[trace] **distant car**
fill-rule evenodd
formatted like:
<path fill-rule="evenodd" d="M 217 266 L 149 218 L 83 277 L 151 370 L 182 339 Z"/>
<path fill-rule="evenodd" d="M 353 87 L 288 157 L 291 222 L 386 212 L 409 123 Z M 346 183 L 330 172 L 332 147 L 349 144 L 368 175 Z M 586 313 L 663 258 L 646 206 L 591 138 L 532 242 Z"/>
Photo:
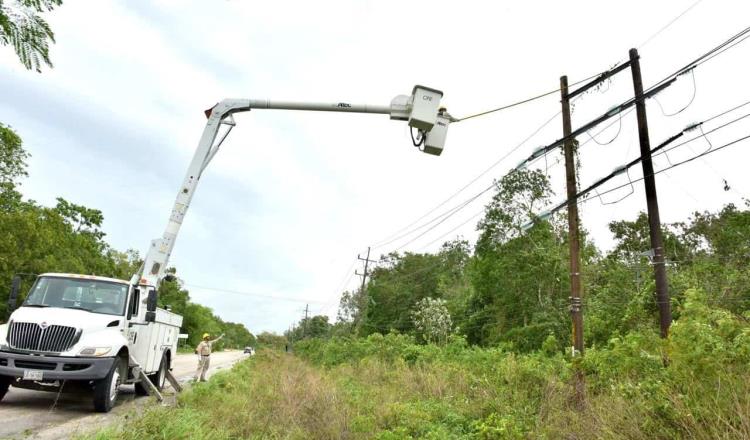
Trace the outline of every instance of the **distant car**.
<path fill-rule="evenodd" d="M 244 350 L 244 354 L 254 355 L 255 350 L 254 349 L 253 347 L 245 347 Z"/>

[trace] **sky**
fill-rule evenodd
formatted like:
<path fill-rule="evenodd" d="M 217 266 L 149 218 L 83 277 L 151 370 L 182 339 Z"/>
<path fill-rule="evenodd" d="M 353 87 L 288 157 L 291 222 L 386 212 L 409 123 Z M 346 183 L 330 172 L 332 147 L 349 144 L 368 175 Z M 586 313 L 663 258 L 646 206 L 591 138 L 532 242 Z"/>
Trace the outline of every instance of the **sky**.
<path fill-rule="evenodd" d="M 17 130 L 32 156 L 22 190 L 25 196 L 47 205 L 59 197 L 103 211 L 105 237 L 116 249 L 145 251 L 151 239 L 161 236 L 179 186 L 205 124 L 204 110 L 225 98 L 240 98 L 385 104 L 419 84 L 444 91 L 442 103 L 453 116 L 460 118 L 557 89 L 562 74 L 572 83 L 605 70 L 627 58 L 630 47 L 639 48 L 644 82 L 647 88 L 749 25 L 750 3 L 742 0 L 596 1 L 339 1 L 155 0 L 68 2 L 46 16 L 57 38 L 50 52 L 55 67 L 39 73 L 24 70 L 10 47 L 0 47 L 0 120 Z M 358 258 L 439 205 L 422 223 L 480 192 L 538 147 L 562 136 L 559 96 L 555 95 L 513 108 L 452 124 L 442 156 L 424 155 L 412 146 L 406 123 L 380 115 L 258 110 L 236 115 L 237 124 L 202 178 L 170 259 L 194 301 L 210 307 L 225 320 L 244 323 L 252 332 L 283 331 L 309 311 L 335 318 L 340 293 L 360 283 L 353 270 L 362 268 Z M 687 126 L 750 100 L 750 43 L 742 43 L 684 76 L 647 105 L 652 146 Z M 656 176 L 662 222 L 684 221 L 695 211 L 714 210 L 750 197 L 750 180 L 746 178 L 750 144 L 748 140 Z M 597 143 L 582 135 L 580 182 L 583 187 L 640 154 L 634 111 L 592 132 Z M 643 183 L 636 183 L 581 205 L 582 223 L 602 250 L 613 245 L 607 222 L 634 218 L 646 208 Z M 423 229 L 372 250 L 371 259 L 391 251 L 430 252 L 457 235 L 474 242 L 477 222 L 491 191 L 422 236 Z M 632 96 L 632 78 L 628 71 L 573 102 L 574 129 Z M 747 134 L 750 117 L 653 160 L 657 170 Z M 557 152 L 533 165 L 548 172 L 559 201 L 564 196 L 564 168 Z M 749 105 L 706 125 L 705 131 L 750 112 Z M 629 182 L 625 174 L 602 187 L 603 191 Z M 630 171 L 631 180 L 641 177 L 639 166 Z M 520 144 L 547 121 L 551 121 L 525 143 Z"/>

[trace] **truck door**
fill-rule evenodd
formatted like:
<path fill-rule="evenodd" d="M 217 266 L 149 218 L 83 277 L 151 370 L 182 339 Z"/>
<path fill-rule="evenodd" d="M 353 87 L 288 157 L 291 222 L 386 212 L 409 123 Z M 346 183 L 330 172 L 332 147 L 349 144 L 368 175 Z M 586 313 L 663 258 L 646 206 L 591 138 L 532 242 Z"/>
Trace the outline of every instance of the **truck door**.
<path fill-rule="evenodd" d="M 132 356 L 145 371 L 148 371 L 145 362 L 147 358 L 149 344 L 150 334 L 149 324 L 145 322 L 145 306 L 142 301 L 147 297 L 147 287 L 141 286 L 132 290 L 128 312 L 129 321 L 128 328 L 128 348 Z"/>

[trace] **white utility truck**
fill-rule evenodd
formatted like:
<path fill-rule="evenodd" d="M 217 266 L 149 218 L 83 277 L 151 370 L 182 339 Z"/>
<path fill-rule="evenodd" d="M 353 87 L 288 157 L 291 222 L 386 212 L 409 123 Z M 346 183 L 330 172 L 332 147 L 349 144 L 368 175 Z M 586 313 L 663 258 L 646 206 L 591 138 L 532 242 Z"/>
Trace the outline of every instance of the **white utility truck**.
<path fill-rule="evenodd" d="M 10 386 L 37 390 L 64 391 L 83 388 L 93 392 L 94 409 L 103 412 L 109 411 L 116 401 L 120 385 L 133 383 L 139 395 L 162 388 L 176 350 L 182 317 L 157 307 L 157 290 L 162 279 L 169 276 L 165 271 L 184 217 L 190 204 L 201 175 L 235 124 L 233 114 L 254 109 L 275 109 L 387 114 L 394 120 L 406 120 L 412 129 L 419 132 L 412 142 L 428 154 L 439 155 L 443 149 L 449 123 L 455 121 L 445 110 L 439 107 L 442 92 L 422 86 L 414 86 L 411 96 L 399 95 L 389 105 L 373 106 L 337 102 L 333 103 L 304 103 L 280 101 L 235 99 L 224 100 L 205 112 L 208 121 L 179 191 L 166 228 L 161 238 L 152 241 L 140 270 L 128 281 L 96 276 L 54 273 L 39 275 L 21 306 L 15 310 L 19 281 L 15 279 L 9 302 L 9 309 L 13 311 L 7 324 L 0 325 L 0 400 L 4 397 Z"/>

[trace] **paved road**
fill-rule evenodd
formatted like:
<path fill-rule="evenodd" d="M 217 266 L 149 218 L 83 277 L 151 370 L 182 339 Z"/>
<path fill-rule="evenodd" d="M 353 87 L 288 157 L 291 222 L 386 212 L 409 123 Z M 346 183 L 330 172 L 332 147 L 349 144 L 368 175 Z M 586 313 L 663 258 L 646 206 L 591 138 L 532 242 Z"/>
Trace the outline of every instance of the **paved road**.
<path fill-rule="evenodd" d="M 12 387 L 0 404 L 0 439 L 12 438 L 55 439 L 69 437 L 84 429 L 88 430 L 104 426 L 117 420 L 117 418 L 144 403 L 149 399 L 135 397 L 133 386 L 123 386 L 117 407 L 107 414 L 94 413 L 90 395 L 82 394 L 61 394 L 56 404 L 57 393 L 32 391 Z M 197 356 L 190 354 L 179 354 L 173 361 L 173 374 L 182 382 L 189 380 L 192 376 L 197 364 Z M 226 351 L 212 354 L 210 374 L 218 370 L 227 368 L 237 361 L 245 357 L 240 351 Z"/>

